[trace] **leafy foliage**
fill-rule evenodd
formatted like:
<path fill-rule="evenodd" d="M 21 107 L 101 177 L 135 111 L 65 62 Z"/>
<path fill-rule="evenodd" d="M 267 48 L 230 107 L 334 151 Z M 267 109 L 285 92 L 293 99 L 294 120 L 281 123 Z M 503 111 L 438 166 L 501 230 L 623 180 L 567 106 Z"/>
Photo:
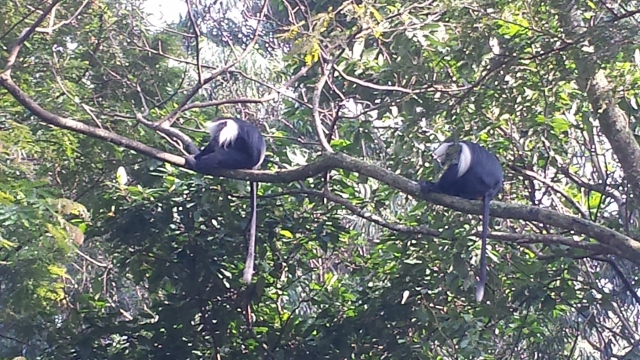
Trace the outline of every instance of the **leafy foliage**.
<path fill-rule="evenodd" d="M 0 83 L 0 294 L 0 357 L 55 358 L 295 359 L 300 358 L 528 359 L 638 357 L 638 265 L 629 249 L 637 249 L 640 147 L 634 137 L 638 121 L 638 2 L 620 4 L 528 1 L 435 2 L 353 1 L 188 2 L 186 14 L 164 28 L 150 25 L 140 2 L 100 1 L 0 2 L 0 37 L 4 50 Z M 380 170 L 367 173 L 345 165 L 298 181 L 273 181 L 260 183 L 258 244 L 255 283 L 240 283 L 245 255 L 244 236 L 249 204 L 246 181 L 193 174 L 165 155 L 189 152 L 184 140 L 165 128 L 179 129 L 201 145 L 209 140 L 201 125 L 216 116 L 237 116 L 256 122 L 267 136 L 268 154 L 265 167 L 284 179 L 288 169 L 307 169 L 328 150 L 359 159 Z M 498 155 L 506 170 L 505 189 L 496 208 L 524 209 L 533 217 L 492 216 L 487 302 L 473 302 L 474 273 L 479 259 L 479 218 L 416 199 L 390 180 L 383 168 L 412 180 L 438 176 L 428 154 L 431 147 L 449 135 L 477 141 Z M 573 224 L 556 228 L 550 220 L 530 221 L 540 208 L 572 216 Z M 578 218 L 621 235 L 589 238 Z M 23 45 L 17 40 L 25 27 L 34 29 Z M 21 101 L 9 79 L 25 92 Z M 32 103 L 60 119 L 46 118 Z"/>

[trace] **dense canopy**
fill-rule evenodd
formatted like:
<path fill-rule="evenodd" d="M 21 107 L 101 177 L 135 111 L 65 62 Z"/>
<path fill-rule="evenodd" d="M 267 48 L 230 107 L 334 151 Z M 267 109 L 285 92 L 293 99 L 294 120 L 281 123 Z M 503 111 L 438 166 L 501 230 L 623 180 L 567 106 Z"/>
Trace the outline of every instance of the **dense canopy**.
<path fill-rule="evenodd" d="M 0 359 L 454 359 L 640 359 L 640 142 L 640 1 L 325 0 L 308 2 L 298 0 L 228 1 L 1 0 L 0 9 Z M 478 268 L 481 203 L 435 193 L 421 200 L 417 180 L 437 178 L 440 171 L 430 152 L 448 137 L 476 142 L 495 153 L 505 169 L 504 190 L 491 205 L 487 289 L 481 302 L 474 301 Z M 184 159 L 210 140 L 203 124 L 216 118 L 229 116 L 251 121 L 263 132 L 268 154 L 260 171 L 220 171 L 217 176 L 206 176 L 184 169 Z M 249 204 L 248 180 L 260 181 L 256 270 L 252 284 L 242 283 Z"/>

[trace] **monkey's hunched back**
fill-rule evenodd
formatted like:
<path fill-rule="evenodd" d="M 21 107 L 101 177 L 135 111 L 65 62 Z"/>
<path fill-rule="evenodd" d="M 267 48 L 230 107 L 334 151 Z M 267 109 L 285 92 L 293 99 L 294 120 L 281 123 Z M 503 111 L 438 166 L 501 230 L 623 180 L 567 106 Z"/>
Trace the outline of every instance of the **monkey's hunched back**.
<path fill-rule="evenodd" d="M 254 169 L 260 166 L 264 159 L 266 148 L 266 143 L 262 135 L 253 124 L 251 124 L 243 120 L 238 120 L 248 125 L 246 126 L 240 126 L 240 131 L 239 138 L 242 138 L 245 142 L 244 147 L 244 151 L 249 155 L 251 164 L 250 169 Z"/>
<path fill-rule="evenodd" d="M 225 169 L 229 170 L 244 169 L 254 169 L 259 167 L 264 159 L 266 148 L 265 140 L 257 128 L 252 124 L 240 119 L 223 119 L 207 125 L 210 132 L 211 137 L 209 142 L 203 150 L 193 157 L 188 166 L 199 173 L 208 174 L 217 169 Z"/>
<path fill-rule="evenodd" d="M 491 199 L 495 197 L 500 191 L 503 183 L 503 170 L 496 156 L 479 145 L 472 142 L 464 141 L 463 143 L 468 146 L 472 157 L 469 168 L 462 176 L 458 177 L 458 164 L 454 164 L 448 167 L 442 175 L 438 183 L 439 191 L 446 194 L 460 197 L 472 200 L 478 200 L 482 198 L 486 195 Z"/>

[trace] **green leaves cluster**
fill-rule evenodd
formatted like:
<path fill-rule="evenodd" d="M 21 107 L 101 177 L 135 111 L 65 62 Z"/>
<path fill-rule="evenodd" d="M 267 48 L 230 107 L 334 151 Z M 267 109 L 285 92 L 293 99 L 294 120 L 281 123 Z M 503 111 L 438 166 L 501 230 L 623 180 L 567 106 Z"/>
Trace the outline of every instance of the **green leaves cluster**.
<path fill-rule="evenodd" d="M 434 359 L 590 358 L 635 356 L 637 304 L 629 292 L 637 284 L 637 265 L 589 250 L 594 240 L 543 224 L 494 217 L 489 259 L 488 301 L 477 305 L 472 298 L 480 247 L 476 240 L 480 219 L 417 200 L 365 175 L 338 169 L 294 183 L 261 183 L 255 282 L 247 286 L 240 281 L 245 259 L 244 229 L 248 222 L 249 194 L 247 182 L 199 175 L 95 139 L 45 125 L 0 89 L 0 221 L 0 357 L 55 358 L 293 359 L 302 358 L 357 359 L 407 358 Z M 497 154 L 507 174 L 501 201 L 533 205 L 591 220 L 632 237 L 638 235 L 633 161 L 626 159 L 604 128 L 627 134 L 607 116 L 622 110 L 634 132 L 638 116 L 637 26 L 632 20 L 634 2 L 612 9 L 593 3 L 578 4 L 557 2 L 345 2 L 329 0 L 312 2 L 271 1 L 254 43 L 254 21 L 234 21 L 231 2 L 191 3 L 191 14 L 162 30 L 148 26 L 139 2 L 97 1 L 64 1 L 51 16 L 54 24 L 72 20 L 49 32 L 39 28 L 21 49 L 11 77 L 33 100 L 47 110 L 178 155 L 176 140 L 136 122 L 136 114 L 152 120 L 166 118 L 186 103 L 218 102 L 180 113 L 174 125 L 202 146 L 209 140 L 199 125 L 217 116 L 240 116 L 258 123 L 268 139 L 268 157 L 263 169 L 282 170 L 309 164 L 321 153 L 317 118 L 332 149 L 416 180 L 438 176 L 428 151 L 448 135 L 479 142 Z M 10 50 L 24 27 L 32 24 L 44 4 L 0 2 L 0 40 Z M 587 86 L 595 75 L 597 69 L 608 81 L 609 102 Z M 235 65 L 192 94 L 193 87 L 236 59 Z M 262 2 L 242 9 L 258 18 Z M 580 26 L 568 26 L 567 15 Z"/>

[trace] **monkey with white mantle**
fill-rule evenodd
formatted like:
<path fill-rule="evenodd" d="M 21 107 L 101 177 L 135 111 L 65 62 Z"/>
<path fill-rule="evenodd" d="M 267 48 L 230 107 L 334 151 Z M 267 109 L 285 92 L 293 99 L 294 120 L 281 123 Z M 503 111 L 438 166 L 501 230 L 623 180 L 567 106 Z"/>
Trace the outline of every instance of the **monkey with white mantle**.
<path fill-rule="evenodd" d="M 216 170 L 259 169 L 264 159 L 266 151 L 266 144 L 262 135 L 255 125 L 243 120 L 234 118 L 222 118 L 205 125 L 209 132 L 211 137 L 208 144 L 198 154 L 186 157 L 186 167 L 202 174 L 211 174 Z M 253 275 L 255 252 L 255 243 L 257 223 L 257 182 L 251 182 L 251 201 L 251 215 L 247 254 L 243 276 L 244 283 L 250 283 Z"/>
<path fill-rule="evenodd" d="M 501 191 L 503 182 L 503 170 L 496 156 L 476 143 L 465 141 L 458 142 L 446 141 L 434 151 L 433 155 L 439 163 L 448 166 L 437 182 L 427 181 L 420 181 L 421 192 L 423 197 L 432 192 L 445 194 L 472 200 L 483 200 L 483 206 L 482 229 L 481 240 L 480 273 L 476 288 L 476 301 L 481 301 L 483 297 L 486 283 L 486 248 L 489 223 L 489 205 L 491 200 Z"/>

